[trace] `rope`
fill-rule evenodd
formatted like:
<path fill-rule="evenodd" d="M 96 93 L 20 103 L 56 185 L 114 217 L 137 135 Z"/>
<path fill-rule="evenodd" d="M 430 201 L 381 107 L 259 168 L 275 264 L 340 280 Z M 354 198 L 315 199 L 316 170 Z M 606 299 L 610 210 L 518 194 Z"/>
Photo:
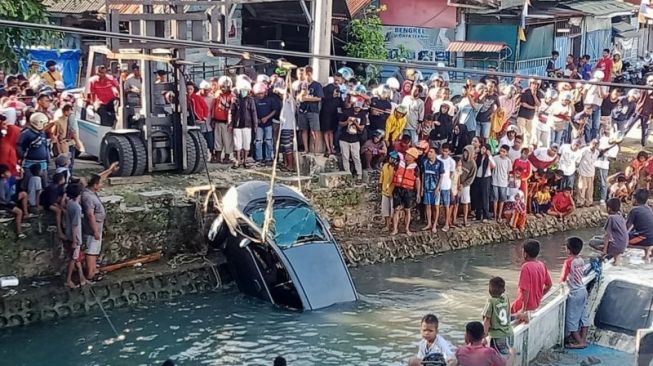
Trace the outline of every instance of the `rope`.
<path fill-rule="evenodd" d="M 120 335 L 117 330 L 103 306 L 101 301 L 98 298 L 92 287 L 88 287 L 90 291 L 93 295 L 96 302 L 99 306 L 105 318 L 116 336 L 117 341 L 118 340 L 124 340 L 124 335 Z"/>

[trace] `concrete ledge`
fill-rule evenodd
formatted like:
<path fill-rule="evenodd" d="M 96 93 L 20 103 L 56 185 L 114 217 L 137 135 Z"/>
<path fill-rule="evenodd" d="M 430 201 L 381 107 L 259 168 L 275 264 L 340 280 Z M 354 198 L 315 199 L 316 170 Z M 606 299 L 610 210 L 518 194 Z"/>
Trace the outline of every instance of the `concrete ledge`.
<path fill-rule="evenodd" d="M 81 315 L 100 311 L 100 302 L 105 309 L 119 308 L 147 302 L 164 301 L 186 294 L 212 291 L 223 285 L 217 264 L 212 263 L 220 258 L 213 258 L 209 262 L 198 256 L 194 262 L 172 267 L 162 261 L 146 265 L 140 268 L 123 269 L 110 274 L 102 281 L 90 286 L 72 290 L 65 288 L 60 277 L 49 278 L 45 281 L 22 283 L 19 287 L 0 290 L 0 328 L 4 328 Z"/>
<path fill-rule="evenodd" d="M 349 187 L 353 184 L 353 179 L 352 175 L 348 172 L 330 172 L 328 173 L 321 173 L 319 176 L 319 186 L 322 188 L 334 188 Z"/>
<path fill-rule="evenodd" d="M 342 249 L 349 266 L 355 266 L 382 263 L 428 255 L 432 255 L 445 252 L 478 246 L 523 239 L 534 238 L 564 231 L 602 227 L 607 217 L 604 208 L 597 206 L 590 208 L 579 209 L 562 222 L 551 216 L 540 218 L 529 216 L 526 230 L 522 233 L 513 230 L 507 225 L 494 222 L 474 224 L 468 227 L 453 229 L 445 233 L 440 231 L 435 234 L 428 232 L 413 232 L 412 236 L 401 234 L 392 237 L 383 229 L 378 228 L 339 240 Z"/>

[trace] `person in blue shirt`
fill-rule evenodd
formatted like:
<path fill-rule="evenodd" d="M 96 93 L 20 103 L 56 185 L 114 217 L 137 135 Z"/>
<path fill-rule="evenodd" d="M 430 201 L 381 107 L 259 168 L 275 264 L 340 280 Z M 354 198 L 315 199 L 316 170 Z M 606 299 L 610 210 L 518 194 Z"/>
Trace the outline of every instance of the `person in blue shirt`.
<path fill-rule="evenodd" d="M 589 64 L 590 59 L 590 55 L 584 55 L 580 58 L 579 62 L 579 66 L 578 68 L 582 78 L 585 80 L 590 80 L 592 75 L 592 67 L 590 63 Z"/>
<path fill-rule="evenodd" d="M 39 164 L 44 175 L 44 181 L 47 181 L 47 174 L 50 152 L 47 140 L 47 136 L 44 130 L 48 122 L 48 118 L 44 113 L 36 112 L 29 117 L 29 128 L 24 129 L 19 135 L 17 143 L 17 152 L 19 160 L 22 160 L 22 166 L 24 171 L 34 164 Z"/>
<path fill-rule="evenodd" d="M 11 172 L 6 164 L 0 164 L 0 209 L 7 211 L 10 211 L 15 215 L 16 231 L 18 239 L 23 239 L 27 236 L 22 231 L 22 227 L 23 211 L 17 205 L 18 201 L 26 210 L 27 202 L 27 197 L 25 192 L 21 192 L 15 195 L 15 184 L 11 176 Z"/>
<path fill-rule="evenodd" d="M 273 134 L 272 119 L 278 112 L 277 105 L 267 92 L 267 87 L 262 83 L 256 83 L 253 88 L 255 99 L 257 115 L 259 119 L 257 125 L 255 140 L 255 159 L 258 164 L 272 165 L 273 151 Z"/>
<path fill-rule="evenodd" d="M 421 164 L 423 177 L 423 182 L 421 195 L 422 195 L 426 213 L 426 218 L 427 226 L 423 228 L 424 231 L 429 230 L 436 231 L 439 215 L 440 187 L 443 176 L 445 172 L 443 162 L 437 158 L 437 150 L 433 148 L 428 150 L 427 157 Z M 435 216 L 433 219 L 433 211 Z"/>

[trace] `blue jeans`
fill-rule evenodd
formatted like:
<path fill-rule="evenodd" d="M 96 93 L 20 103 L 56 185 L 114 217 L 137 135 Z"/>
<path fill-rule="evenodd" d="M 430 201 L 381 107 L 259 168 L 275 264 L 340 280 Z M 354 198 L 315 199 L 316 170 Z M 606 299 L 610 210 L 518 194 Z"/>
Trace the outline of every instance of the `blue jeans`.
<path fill-rule="evenodd" d="M 478 136 L 480 136 L 487 140 L 489 138 L 490 134 L 491 122 L 479 122 L 478 126 L 480 127 L 477 131 Z"/>
<path fill-rule="evenodd" d="M 272 161 L 272 148 L 273 150 L 272 141 L 272 125 L 270 124 L 266 126 L 261 126 L 257 127 L 256 135 L 255 140 L 255 160 L 259 161 L 263 160 L 268 161 Z M 263 143 L 265 143 L 265 151 L 263 151 Z M 265 152 L 265 154 L 262 153 Z"/>
<path fill-rule="evenodd" d="M 590 133 L 589 137 L 586 133 L 585 139 L 587 144 L 588 143 L 593 139 L 598 138 L 600 123 L 601 111 L 599 106 L 594 105 L 593 107 L 591 123 L 590 129 Z"/>
<path fill-rule="evenodd" d="M 566 130 L 566 128 L 564 128 L 558 131 L 552 130 L 551 133 L 551 143 L 554 143 L 559 145 L 559 146 L 563 144 L 563 140 L 565 136 Z"/>
<path fill-rule="evenodd" d="M 597 168 L 598 173 L 599 177 L 599 197 L 600 201 L 605 201 L 607 200 L 608 190 L 608 169 Z"/>

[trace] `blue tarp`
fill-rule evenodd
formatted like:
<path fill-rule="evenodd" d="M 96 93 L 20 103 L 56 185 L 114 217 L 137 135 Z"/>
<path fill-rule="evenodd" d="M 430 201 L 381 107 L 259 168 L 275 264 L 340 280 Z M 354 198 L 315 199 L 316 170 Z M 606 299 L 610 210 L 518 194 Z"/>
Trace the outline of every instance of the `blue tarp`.
<path fill-rule="evenodd" d="M 31 62 L 35 61 L 39 63 L 39 73 L 46 71 L 45 64 L 48 60 L 53 60 L 57 63 L 56 67 L 61 73 L 66 89 L 69 89 L 77 87 L 78 74 L 80 64 L 81 50 L 64 50 L 42 49 L 29 49 L 26 56 L 20 60 L 19 67 L 21 72 L 27 74 Z"/>

